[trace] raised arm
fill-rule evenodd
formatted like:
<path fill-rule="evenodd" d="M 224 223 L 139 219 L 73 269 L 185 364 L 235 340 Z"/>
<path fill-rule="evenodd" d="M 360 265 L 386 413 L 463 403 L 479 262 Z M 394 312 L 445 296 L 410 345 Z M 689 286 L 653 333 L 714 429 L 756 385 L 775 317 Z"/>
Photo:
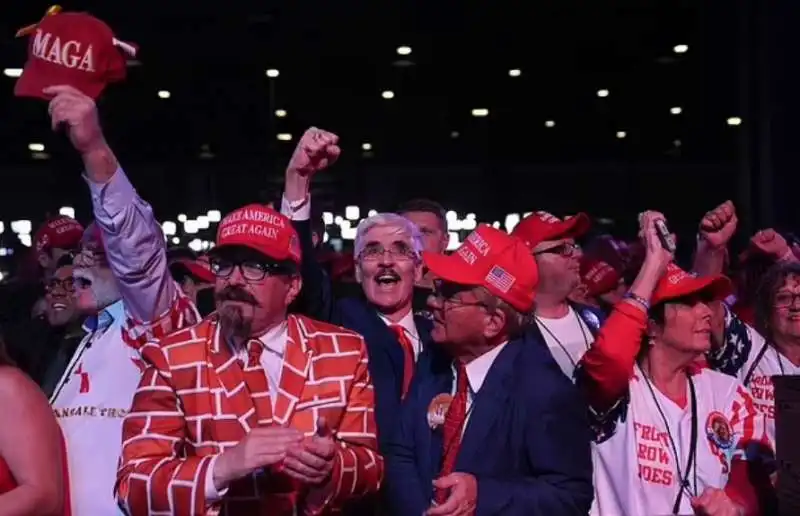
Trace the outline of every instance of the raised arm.
<path fill-rule="evenodd" d="M 583 357 L 576 372 L 578 383 L 586 395 L 592 409 L 599 414 L 605 413 L 626 393 L 636 359 L 645 330 L 650 299 L 658 282 L 672 259 L 672 255 L 662 247 L 654 226 L 654 220 L 663 219 L 663 215 L 655 212 L 646 212 L 642 219 L 642 232 L 646 247 L 646 257 L 638 275 L 633 283 L 626 299 L 616 305 L 612 313 L 601 328 L 592 346 Z"/>
<path fill-rule="evenodd" d="M 66 125 L 71 142 L 83 159 L 92 200 L 94 216 L 102 232 L 102 238 L 111 268 L 116 278 L 129 315 L 138 322 L 153 321 L 167 314 L 178 296 L 178 288 L 168 272 L 164 237 L 149 205 L 140 198 L 123 171 L 103 135 L 94 101 L 69 85 L 46 88 L 45 93 L 53 95 L 50 106 L 53 129 Z"/>
<path fill-rule="evenodd" d="M 316 257 L 316 244 L 313 240 L 311 221 L 311 201 L 310 186 L 313 175 L 334 163 L 339 155 L 338 138 L 335 134 L 312 127 L 306 131 L 300 140 L 286 169 L 284 189 L 281 205 L 281 213 L 291 219 L 299 237 L 303 256 L 301 268 L 303 287 L 299 300 L 301 309 L 306 315 L 319 320 L 334 322 L 332 291 L 329 278 L 325 275 Z"/>

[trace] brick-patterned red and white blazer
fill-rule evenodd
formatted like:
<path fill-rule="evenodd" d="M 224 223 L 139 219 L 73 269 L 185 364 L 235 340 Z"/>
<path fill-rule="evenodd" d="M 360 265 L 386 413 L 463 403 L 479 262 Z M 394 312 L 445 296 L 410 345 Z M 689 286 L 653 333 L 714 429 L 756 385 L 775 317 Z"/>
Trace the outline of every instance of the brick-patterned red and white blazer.
<path fill-rule="evenodd" d="M 367 367 L 367 354 L 363 338 L 352 331 L 292 314 L 288 319 L 287 341 L 278 395 L 273 411 L 268 392 L 249 392 L 242 364 L 220 335 L 220 326 L 213 315 L 199 324 L 142 346 L 141 353 L 147 366 L 123 426 L 123 449 L 115 492 L 121 507 L 132 515 L 253 515 L 336 514 L 348 502 L 379 490 L 383 475 L 383 459 L 377 451 L 373 388 Z M 261 473 L 235 481 L 220 502 L 208 503 L 204 494 L 211 458 L 236 445 L 253 428 L 274 423 L 298 428 L 308 436 L 316 432 L 318 418 L 324 416 L 338 443 L 330 492 L 307 497 L 308 489 L 282 473 Z"/>

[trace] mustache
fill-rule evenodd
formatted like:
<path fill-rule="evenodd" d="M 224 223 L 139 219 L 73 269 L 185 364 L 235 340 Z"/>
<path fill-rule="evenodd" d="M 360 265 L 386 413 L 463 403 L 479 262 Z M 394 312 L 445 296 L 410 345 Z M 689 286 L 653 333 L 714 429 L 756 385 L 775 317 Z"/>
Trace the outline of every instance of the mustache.
<path fill-rule="evenodd" d="M 228 286 L 219 291 L 214 295 L 217 302 L 229 301 L 244 302 L 256 306 L 260 306 L 260 303 L 247 291 L 240 287 L 232 286 Z"/>
<path fill-rule="evenodd" d="M 374 277 L 380 277 L 384 275 L 390 276 L 398 280 L 400 279 L 400 275 L 395 269 L 391 267 L 387 267 L 383 266 L 385 267 L 380 267 Z"/>

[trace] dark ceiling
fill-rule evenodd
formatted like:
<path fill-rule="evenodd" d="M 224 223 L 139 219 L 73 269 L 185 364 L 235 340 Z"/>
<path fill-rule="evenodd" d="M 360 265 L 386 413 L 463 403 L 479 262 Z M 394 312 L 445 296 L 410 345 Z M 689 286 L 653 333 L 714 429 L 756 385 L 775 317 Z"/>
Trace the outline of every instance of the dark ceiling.
<path fill-rule="evenodd" d="M 727 126 L 726 118 L 739 114 L 736 12 L 696 0 L 620 0 L 616 1 L 550 0 L 533 2 L 399 1 L 167 1 L 113 2 L 107 1 L 63 3 L 64 10 L 87 10 L 109 23 L 120 38 L 140 44 L 139 66 L 130 67 L 127 83 L 111 86 L 100 105 L 109 138 L 128 167 L 158 163 L 171 167 L 174 181 L 192 182 L 194 168 L 212 169 L 218 183 L 241 168 L 278 170 L 295 144 L 276 140 L 276 133 L 290 133 L 295 141 L 305 127 L 313 124 L 339 133 L 345 153 L 332 178 L 351 167 L 390 165 L 573 163 L 721 164 L 735 162 L 739 128 Z M 50 133 L 42 103 L 12 97 L 13 79 L 0 75 L 0 172 L 28 169 L 58 176 L 50 182 L 27 183 L 24 174 L 2 193 L 4 210 L 49 194 L 62 203 L 66 195 L 85 195 L 75 172 L 62 170 L 78 166 L 67 158 L 62 137 Z M 0 67 L 20 67 L 25 59 L 25 41 L 12 39 L 15 29 L 37 20 L 49 4 L 28 1 L 5 7 L 0 26 L 7 42 L 0 47 Z M 28 143 L 43 142 L 52 159 L 33 162 Z M 176 204 L 156 207 L 166 213 L 180 209 L 182 198 Z M 405 44 L 413 49 L 410 55 L 400 56 L 395 49 Z M 486 117 L 471 116 L 476 108 L 489 109 Z M 278 78 L 267 78 L 265 69 L 279 69 Z M 688 53 L 676 54 L 673 47 L 688 44 Z M 381 98 L 384 89 L 395 92 L 392 100 Z M 287 110 L 284 119 L 273 116 L 275 109 Z M 158 90 L 169 90 L 170 99 L 160 99 Z M 369 154 L 361 150 L 364 142 L 373 146 Z M 600 89 L 610 90 L 606 98 L 597 97 Z M 519 77 L 509 76 L 510 69 L 520 69 Z"/>

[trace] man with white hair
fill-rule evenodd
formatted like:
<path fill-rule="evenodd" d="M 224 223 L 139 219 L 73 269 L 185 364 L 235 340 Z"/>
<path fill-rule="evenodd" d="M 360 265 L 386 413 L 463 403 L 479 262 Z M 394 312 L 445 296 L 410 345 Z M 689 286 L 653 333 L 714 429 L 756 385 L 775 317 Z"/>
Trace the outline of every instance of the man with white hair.
<path fill-rule="evenodd" d="M 281 211 L 292 219 L 299 236 L 303 253 L 302 273 L 307 306 L 319 307 L 315 313 L 306 314 L 317 319 L 330 321 L 357 332 L 365 338 L 369 356 L 369 371 L 374 383 L 379 443 L 382 449 L 396 425 L 401 401 L 409 387 L 416 363 L 430 338 L 431 323 L 423 317 L 415 317 L 412 310 L 414 285 L 421 279 L 422 271 L 421 253 L 423 248 L 422 236 L 417 226 L 405 217 L 392 213 L 381 213 L 363 220 L 357 228 L 354 253 L 356 278 L 362 288 L 362 296 L 325 302 L 313 301 L 325 292 L 324 275 L 314 256 L 309 219 L 310 207 L 310 181 L 313 174 L 332 164 L 339 155 L 338 136 L 312 127 L 302 136 L 286 171 L 285 191 Z"/>

